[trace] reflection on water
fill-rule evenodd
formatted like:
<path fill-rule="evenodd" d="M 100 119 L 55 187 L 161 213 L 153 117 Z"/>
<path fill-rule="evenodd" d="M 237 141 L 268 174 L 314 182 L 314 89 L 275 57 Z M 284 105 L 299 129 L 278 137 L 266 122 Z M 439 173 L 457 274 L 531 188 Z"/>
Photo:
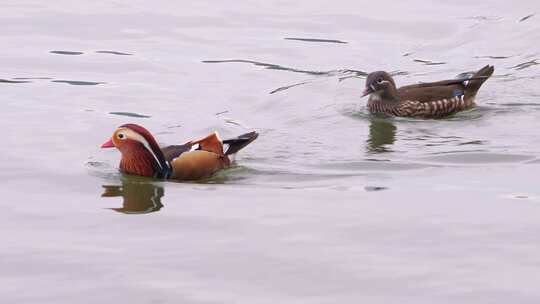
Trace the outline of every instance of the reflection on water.
<path fill-rule="evenodd" d="M 369 137 L 367 141 L 367 151 L 379 153 L 380 152 L 389 152 L 393 151 L 388 147 L 394 144 L 395 140 L 396 131 L 396 127 L 390 120 L 374 117 L 370 118 Z"/>
<path fill-rule="evenodd" d="M 127 214 L 144 214 L 159 211 L 163 206 L 161 199 L 164 195 L 164 191 L 163 187 L 152 183 L 146 179 L 127 177 L 122 180 L 122 185 L 103 185 L 104 191 L 101 197 L 123 197 L 123 203 L 121 208 L 109 208 L 112 210 Z"/>

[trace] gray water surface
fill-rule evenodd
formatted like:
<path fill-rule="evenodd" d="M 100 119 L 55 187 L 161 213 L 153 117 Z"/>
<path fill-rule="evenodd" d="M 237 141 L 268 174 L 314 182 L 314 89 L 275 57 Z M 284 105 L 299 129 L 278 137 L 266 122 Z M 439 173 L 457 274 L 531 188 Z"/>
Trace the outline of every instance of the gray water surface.
<path fill-rule="evenodd" d="M 0 294 L 3 303 L 538 303 L 540 298 L 540 196 L 540 136 L 540 6 L 538 1 L 319 1 L 104 1 L 28 1 L 3 1 L 0 96 L 4 140 L 0 148 L 1 213 Z M 145 125 L 162 144 L 179 144 L 217 130 L 225 138 L 256 129 L 261 136 L 238 156 L 238 166 L 205 181 L 193 183 L 166 182 L 119 175 L 117 171 L 119 152 L 98 149 L 119 125 L 129 122 Z M 368 114 L 361 96 L 366 72 L 383 69 L 393 73 L 398 85 L 450 78 L 488 64 L 496 65 L 495 75 L 485 83 L 477 98 L 478 108 L 441 120 L 428 120 L 374 117 Z"/>

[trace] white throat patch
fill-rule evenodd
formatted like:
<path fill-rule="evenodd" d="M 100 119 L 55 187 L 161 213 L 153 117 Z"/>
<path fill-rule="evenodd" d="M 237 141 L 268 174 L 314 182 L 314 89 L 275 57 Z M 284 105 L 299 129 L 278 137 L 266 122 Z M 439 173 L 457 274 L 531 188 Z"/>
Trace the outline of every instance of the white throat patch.
<path fill-rule="evenodd" d="M 371 93 L 370 98 L 370 100 L 374 101 L 378 101 L 382 100 L 381 96 L 379 92 L 373 92 L 375 93 Z"/>

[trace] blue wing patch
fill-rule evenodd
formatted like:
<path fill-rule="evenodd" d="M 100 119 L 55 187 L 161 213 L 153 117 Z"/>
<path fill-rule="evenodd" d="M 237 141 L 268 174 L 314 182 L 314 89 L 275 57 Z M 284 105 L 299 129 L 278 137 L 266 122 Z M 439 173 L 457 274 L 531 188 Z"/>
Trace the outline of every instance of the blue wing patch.
<path fill-rule="evenodd" d="M 455 97 L 459 97 L 465 94 L 464 93 L 464 92 L 460 90 L 454 90 L 453 92 L 453 96 Z"/>

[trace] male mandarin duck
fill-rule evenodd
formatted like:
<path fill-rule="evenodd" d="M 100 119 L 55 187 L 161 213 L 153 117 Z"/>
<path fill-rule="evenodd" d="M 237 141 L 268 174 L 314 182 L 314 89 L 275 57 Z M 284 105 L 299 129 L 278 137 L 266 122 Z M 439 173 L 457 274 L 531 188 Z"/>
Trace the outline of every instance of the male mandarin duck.
<path fill-rule="evenodd" d="M 134 124 L 125 124 L 116 129 L 110 139 L 101 146 L 101 148 L 110 148 L 115 147 L 121 152 L 120 171 L 127 174 L 166 179 L 189 180 L 195 180 L 209 177 L 219 170 L 230 167 L 232 161 L 230 157 L 259 137 L 257 132 L 246 133 L 235 138 L 222 141 L 216 132 L 198 140 L 194 140 L 182 145 L 174 145 L 160 148 L 151 133 L 142 126 Z M 225 151 L 224 145 L 228 146 Z"/>
<path fill-rule="evenodd" d="M 367 106 L 371 113 L 382 113 L 395 116 L 407 117 L 436 118 L 444 117 L 475 106 L 474 100 L 478 91 L 483 83 L 494 73 L 494 66 L 487 65 L 476 72 L 469 78 L 453 79 L 434 82 L 409 85 L 397 88 L 393 79 L 387 72 L 381 71 L 374 72 L 369 74 L 366 80 L 365 90 L 362 96 L 370 95 Z"/>

